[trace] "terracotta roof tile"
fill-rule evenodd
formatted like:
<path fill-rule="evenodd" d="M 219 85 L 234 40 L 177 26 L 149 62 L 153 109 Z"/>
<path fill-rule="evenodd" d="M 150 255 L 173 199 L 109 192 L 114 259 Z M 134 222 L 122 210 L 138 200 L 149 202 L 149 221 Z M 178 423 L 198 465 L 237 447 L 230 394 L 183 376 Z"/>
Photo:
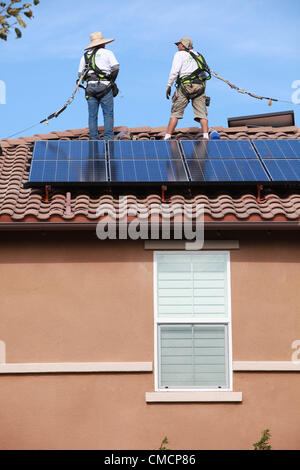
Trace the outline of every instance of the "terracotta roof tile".
<path fill-rule="evenodd" d="M 103 194 L 96 197 L 84 193 L 77 195 L 58 194 L 54 193 L 48 203 L 39 189 L 24 189 L 23 185 L 28 179 L 29 167 L 34 140 L 71 140 L 75 139 L 88 140 L 89 136 L 88 128 L 84 128 L 46 134 L 37 134 L 31 137 L 24 137 L 1 141 L 3 154 L 0 158 L 0 217 L 7 221 L 7 216 L 12 221 L 34 220 L 43 222 L 51 220 L 72 221 L 81 216 L 81 220 L 92 221 L 99 220 L 99 207 L 103 213 L 115 211 L 118 215 L 121 211 L 123 202 L 111 195 Z M 172 195 L 164 205 L 172 210 L 177 207 L 182 208 L 188 203 L 191 210 L 195 214 L 199 204 L 203 204 L 205 215 L 210 220 L 220 221 L 227 220 L 245 221 L 249 220 L 262 221 L 271 221 L 275 220 L 296 221 L 300 220 L 300 193 L 292 193 L 284 198 L 274 193 L 266 194 L 260 202 L 253 194 L 246 193 L 238 197 L 230 194 L 222 194 L 216 197 L 212 197 L 205 193 L 205 187 L 200 193 L 192 198 L 187 199 L 181 194 Z M 300 138 L 300 128 L 290 127 L 276 129 L 268 127 L 262 128 L 250 128 L 244 127 L 226 128 L 220 127 L 213 127 L 219 132 L 222 139 L 232 140 L 239 139 L 258 139 Z M 148 127 L 128 128 L 124 125 L 114 129 L 115 135 L 122 139 L 134 139 L 145 140 L 162 138 L 166 130 L 165 126 L 153 128 Z M 162 200 L 160 194 L 151 194 L 139 199 L 136 195 L 127 195 L 127 204 L 133 207 L 139 204 L 144 204 L 149 215 L 156 215 L 162 204 Z M 198 127 L 177 129 L 174 137 L 178 139 L 196 139 L 201 137 L 202 133 Z M 103 126 L 98 130 L 103 133 Z"/>

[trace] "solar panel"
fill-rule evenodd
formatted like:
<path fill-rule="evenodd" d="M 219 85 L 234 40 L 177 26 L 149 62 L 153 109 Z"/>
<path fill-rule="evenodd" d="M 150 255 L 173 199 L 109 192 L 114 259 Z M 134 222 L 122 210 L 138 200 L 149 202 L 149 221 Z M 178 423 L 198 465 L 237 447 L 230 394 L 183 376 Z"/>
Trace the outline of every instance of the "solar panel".
<path fill-rule="evenodd" d="M 262 159 L 300 159 L 300 140 L 292 139 L 283 139 L 279 140 L 253 140 L 253 143 L 257 151 Z"/>
<path fill-rule="evenodd" d="M 172 159 L 173 160 L 182 160 L 179 146 L 177 141 L 172 140 L 170 141 L 110 141 L 108 146 L 109 150 L 109 158 L 112 160 L 155 160 L 159 159 L 166 160 Z"/>
<path fill-rule="evenodd" d="M 246 140 L 224 141 L 221 140 L 217 141 L 208 141 L 203 140 L 199 141 L 181 141 L 181 143 L 186 160 L 195 159 L 258 159 L 257 155 L 252 146 L 250 141 Z"/>
<path fill-rule="evenodd" d="M 270 160 L 264 159 L 264 163 L 267 169 L 271 176 L 273 181 L 278 182 L 286 181 L 291 182 L 296 182 L 300 181 L 300 159 L 274 159 Z"/>
<path fill-rule="evenodd" d="M 108 142 L 110 177 L 112 183 L 128 183 L 132 182 L 137 183 L 154 183 L 163 182 L 167 183 L 174 182 L 188 182 L 189 180 L 182 158 L 178 142 L 172 141 L 112 141 Z"/>
<path fill-rule="evenodd" d="M 233 159 L 213 159 L 209 160 L 199 159 L 190 160 L 187 163 L 191 176 L 191 181 L 196 182 L 269 182 L 270 180 L 267 173 L 259 160 Z"/>
<path fill-rule="evenodd" d="M 295 139 L 282 139 L 280 140 L 254 140 L 253 143 L 262 161 L 274 182 L 296 182 L 300 181 L 300 141 Z"/>
<path fill-rule="evenodd" d="M 111 182 L 118 183 L 128 182 L 148 183 L 152 182 L 189 182 L 188 177 L 182 160 L 160 160 L 112 160 L 110 163 L 110 168 Z"/>
<path fill-rule="evenodd" d="M 108 182 L 106 157 L 105 152 L 105 145 L 103 141 L 41 141 L 35 143 L 32 160 L 29 178 L 29 183 L 41 183 L 45 184 L 64 183 L 82 183 L 86 182 L 91 183 L 104 182 Z"/>

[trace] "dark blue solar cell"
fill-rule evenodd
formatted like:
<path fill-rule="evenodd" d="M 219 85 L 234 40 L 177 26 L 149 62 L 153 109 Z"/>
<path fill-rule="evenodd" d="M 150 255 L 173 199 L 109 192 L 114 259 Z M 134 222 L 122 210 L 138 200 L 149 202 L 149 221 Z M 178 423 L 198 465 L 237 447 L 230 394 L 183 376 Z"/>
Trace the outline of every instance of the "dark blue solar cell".
<path fill-rule="evenodd" d="M 37 160 L 44 160 L 47 146 L 47 142 L 45 141 L 39 141 L 35 142 L 32 159 Z"/>
<path fill-rule="evenodd" d="M 192 159 L 257 159 L 257 155 L 251 145 L 250 141 L 245 140 L 233 141 L 208 141 L 202 140 L 200 141 L 181 141 L 184 154 L 187 160 Z"/>
<path fill-rule="evenodd" d="M 59 141 L 49 141 L 47 144 L 45 154 L 44 156 L 45 160 L 57 160 L 58 155 Z"/>
<path fill-rule="evenodd" d="M 68 182 L 69 180 L 69 162 L 65 160 L 63 161 L 59 161 L 57 162 L 56 173 L 56 177 L 54 181 L 59 182 Z M 50 182 L 47 175 L 46 168 L 45 171 L 45 177 L 47 177 L 47 181 Z M 53 181 L 52 179 L 51 183 Z"/>
<path fill-rule="evenodd" d="M 94 182 L 103 182 L 108 181 L 107 173 L 107 169 L 106 162 L 104 161 L 100 161 L 96 159 L 94 161 Z"/>
<path fill-rule="evenodd" d="M 81 161 L 80 161 L 73 160 L 68 162 L 68 166 L 67 181 L 74 182 L 81 182 L 82 180 L 82 165 Z"/>
<path fill-rule="evenodd" d="M 226 182 L 230 181 L 235 182 L 246 182 L 271 181 L 259 160 L 248 160 L 244 159 L 234 160 L 213 159 L 209 160 L 197 159 L 187 161 L 192 181 L 215 182 Z"/>
<path fill-rule="evenodd" d="M 264 163 L 271 176 L 273 181 L 294 181 L 292 182 L 300 181 L 300 160 L 292 159 L 271 159 L 273 160 L 263 159 Z"/>
<path fill-rule="evenodd" d="M 295 139 L 283 139 L 279 140 L 254 140 L 253 142 L 261 158 L 266 159 L 290 159 L 295 158 L 300 159 L 300 141 Z"/>
<path fill-rule="evenodd" d="M 29 181 L 34 182 L 42 182 L 43 180 L 44 167 L 45 163 L 44 161 L 35 161 L 31 163 L 30 175 L 29 176 Z"/>
<path fill-rule="evenodd" d="M 125 160 L 136 160 L 177 159 L 181 159 L 179 147 L 177 141 L 109 141 L 109 155 L 110 159 Z"/>
<path fill-rule="evenodd" d="M 43 176 L 43 181 L 48 182 L 52 181 L 56 181 L 57 163 L 56 161 L 45 161 L 44 171 Z"/>
<path fill-rule="evenodd" d="M 159 182 L 188 181 L 182 161 L 162 160 L 113 160 L 110 162 L 111 174 L 111 182 Z"/>

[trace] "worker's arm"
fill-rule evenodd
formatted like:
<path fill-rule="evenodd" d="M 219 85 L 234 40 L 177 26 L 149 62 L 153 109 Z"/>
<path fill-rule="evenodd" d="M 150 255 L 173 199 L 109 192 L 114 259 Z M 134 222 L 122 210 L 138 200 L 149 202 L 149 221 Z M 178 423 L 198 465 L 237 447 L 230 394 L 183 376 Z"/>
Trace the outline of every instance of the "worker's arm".
<path fill-rule="evenodd" d="M 177 78 L 178 78 L 182 64 L 182 52 L 180 51 L 176 53 L 174 57 L 171 69 L 167 86 L 170 87 L 171 87 Z"/>
<path fill-rule="evenodd" d="M 111 77 L 114 82 L 116 81 L 119 71 L 120 66 L 118 65 L 120 64 L 117 64 L 111 67 Z"/>
<path fill-rule="evenodd" d="M 85 67 L 85 60 L 84 56 L 82 56 L 79 67 L 78 72 L 78 77 L 80 78 L 83 71 Z"/>

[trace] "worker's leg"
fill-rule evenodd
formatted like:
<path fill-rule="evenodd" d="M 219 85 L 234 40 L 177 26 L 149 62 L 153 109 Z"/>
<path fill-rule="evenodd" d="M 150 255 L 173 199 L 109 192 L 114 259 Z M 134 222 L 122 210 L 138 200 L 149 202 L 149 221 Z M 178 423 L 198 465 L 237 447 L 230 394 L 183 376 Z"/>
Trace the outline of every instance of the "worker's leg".
<path fill-rule="evenodd" d="M 208 120 L 203 118 L 199 120 L 202 130 L 203 134 L 208 133 Z"/>
<path fill-rule="evenodd" d="M 169 123 L 167 129 L 167 134 L 172 135 L 176 127 L 178 122 L 178 118 L 174 117 L 171 117 L 169 121 Z"/>
<path fill-rule="evenodd" d="M 104 96 L 100 101 L 103 113 L 104 123 L 104 132 L 103 139 L 106 140 L 114 140 L 114 134 L 113 130 L 114 122 L 114 110 L 113 95 L 112 90 Z"/>
<path fill-rule="evenodd" d="M 173 102 L 171 110 L 171 115 L 165 137 L 166 140 L 171 138 L 172 135 L 177 125 L 178 121 L 178 119 L 182 119 L 184 112 L 185 109 L 188 104 L 188 100 L 183 94 L 180 90 L 176 90 L 172 98 L 172 102 Z"/>
<path fill-rule="evenodd" d="M 91 140 L 99 140 L 98 125 L 98 118 L 99 102 L 95 97 L 91 96 L 87 99 L 88 104 L 89 120 L 90 141 Z"/>
<path fill-rule="evenodd" d="M 209 137 L 208 133 L 209 131 L 207 115 L 206 98 L 206 97 L 205 93 L 200 96 L 192 100 L 192 103 L 194 111 L 194 120 L 200 123 L 203 134 L 203 137 L 208 139 Z"/>

